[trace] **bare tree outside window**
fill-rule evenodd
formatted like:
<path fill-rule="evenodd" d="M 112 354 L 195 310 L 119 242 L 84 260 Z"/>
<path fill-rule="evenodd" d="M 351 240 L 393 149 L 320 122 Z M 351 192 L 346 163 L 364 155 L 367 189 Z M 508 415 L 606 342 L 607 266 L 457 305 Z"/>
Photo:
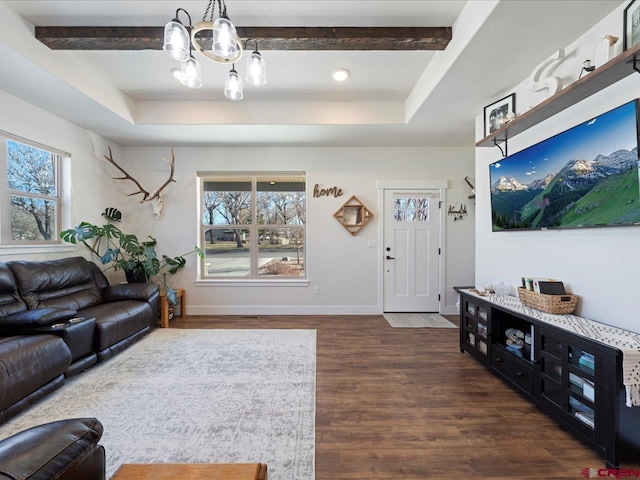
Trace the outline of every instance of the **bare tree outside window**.
<path fill-rule="evenodd" d="M 305 192 L 259 192 L 257 201 L 259 218 L 260 223 L 270 224 L 285 225 L 293 224 L 302 225 L 305 223 L 306 204 L 305 201 Z"/>
<path fill-rule="evenodd" d="M 57 167 L 58 159 L 57 155 L 47 151 L 7 139 L 7 188 L 10 196 L 11 212 L 11 241 L 57 241 L 58 221 L 58 208 L 59 202 L 57 180 Z"/>
<path fill-rule="evenodd" d="M 254 278 L 285 277 L 304 277 L 304 239 L 306 208 L 306 183 L 303 174 L 294 176 L 286 175 L 275 177 L 264 176 L 240 177 L 216 177 L 203 179 L 203 194 L 201 202 L 203 235 L 206 253 L 204 270 L 206 277 L 241 277 Z"/>
<path fill-rule="evenodd" d="M 212 225 L 215 223 L 214 220 L 218 207 L 220 206 L 222 201 L 221 196 L 221 192 L 204 192 L 203 199 L 202 208 L 204 219 L 203 218 L 204 223 Z"/>
<path fill-rule="evenodd" d="M 234 225 L 243 225 L 251 223 L 251 196 L 250 192 L 222 192 L 222 199 L 221 204 L 217 207 L 217 211 L 221 217 L 225 219 L 227 224 Z M 234 228 L 234 234 L 237 248 L 242 248 L 243 244 L 243 239 L 241 233 L 242 229 Z"/>

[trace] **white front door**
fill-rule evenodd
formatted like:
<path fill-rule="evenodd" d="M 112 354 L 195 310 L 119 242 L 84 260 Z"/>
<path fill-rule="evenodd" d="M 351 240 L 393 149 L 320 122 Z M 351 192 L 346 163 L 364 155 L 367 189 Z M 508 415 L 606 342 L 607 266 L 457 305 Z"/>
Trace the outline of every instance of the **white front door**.
<path fill-rule="evenodd" d="M 384 312 L 439 312 L 439 282 L 440 190 L 418 190 L 402 191 L 384 190 L 384 240 L 383 251 L 384 277 Z"/>

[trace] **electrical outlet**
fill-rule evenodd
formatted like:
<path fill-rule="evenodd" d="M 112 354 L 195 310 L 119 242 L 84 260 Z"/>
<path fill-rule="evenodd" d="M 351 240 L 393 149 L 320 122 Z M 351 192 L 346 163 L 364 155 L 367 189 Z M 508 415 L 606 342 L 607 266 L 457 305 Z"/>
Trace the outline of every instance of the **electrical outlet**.
<path fill-rule="evenodd" d="M 317 286 L 315 286 L 313 291 L 314 293 L 314 295 L 319 295 L 319 287 Z"/>
<path fill-rule="evenodd" d="M 368 240 L 367 243 L 367 247 L 370 248 L 376 248 L 378 247 L 378 243 L 377 240 Z"/>

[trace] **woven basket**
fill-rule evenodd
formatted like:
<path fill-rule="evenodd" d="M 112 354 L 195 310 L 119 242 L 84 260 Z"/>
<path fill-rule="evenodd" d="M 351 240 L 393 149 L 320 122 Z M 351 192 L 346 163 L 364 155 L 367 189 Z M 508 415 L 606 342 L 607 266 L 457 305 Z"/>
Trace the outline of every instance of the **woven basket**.
<path fill-rule="evenodd" d="M 577 296 L 569 294 L 561 295 L 552 295 L 542 294 L 527 290 L 523 288 L 518 288 L 519 298 L 522 304 L 551 314 L 571 314 L 576 308 L 578 299 Z"/>

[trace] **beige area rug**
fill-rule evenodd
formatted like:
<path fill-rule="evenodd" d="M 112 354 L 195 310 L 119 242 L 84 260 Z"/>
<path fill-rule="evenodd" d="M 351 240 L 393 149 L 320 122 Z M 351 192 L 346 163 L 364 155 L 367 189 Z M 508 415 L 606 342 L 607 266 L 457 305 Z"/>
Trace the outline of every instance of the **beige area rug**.
<path fill-rule="evenodd" d="M 435 313 L 384 313 L 383 316 L 392 327 L 397 328 L 458 328 L 458 327 L 440 315 Z"/>
<path fill-rule="evenodd" d="M 101 443 L 106 449 L 108 479 L 122 463 L 267 463 L 269 480 L 313 480 L 315 475 L 315 390 L 316 330 L 272 330 L 158 329 L 115 357 L 72 378 L 58 390 L 0 427 L 0 439 L 29 427 L 66 418 L 96 417 L 104 424 L 104 432 Z"/>

